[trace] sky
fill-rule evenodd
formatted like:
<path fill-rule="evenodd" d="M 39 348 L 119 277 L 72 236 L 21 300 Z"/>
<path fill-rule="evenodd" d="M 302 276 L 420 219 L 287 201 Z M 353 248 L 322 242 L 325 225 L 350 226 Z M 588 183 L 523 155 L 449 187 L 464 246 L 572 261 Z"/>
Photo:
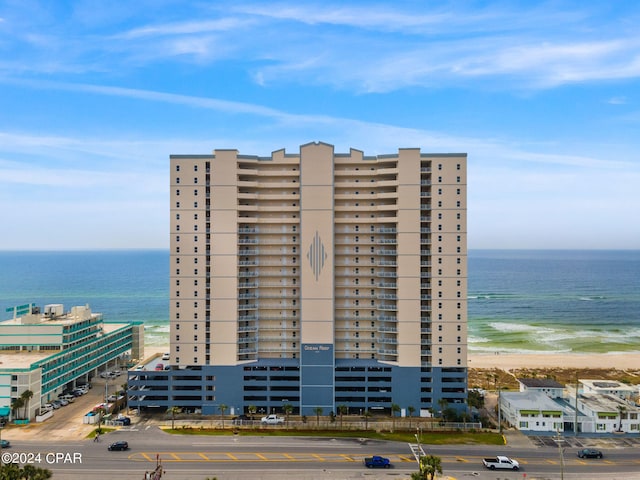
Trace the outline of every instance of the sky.
<path fill-rule="evenodd" d="M 334 145 L 336 152 L 346 153 L 353 147 L 369 155 L 395 153 L 400 148 L 420 148 L 423 153 L 468 153 L 468 247 L 472 249 L 640 249 L 640 34 L 640 2 L 599 0 L 549 1 L 297 1 L 73 0 L 0 0 L 0 250 L 169 248 L 169 155 L 174 154 L 210 154 L 215 149 L 236 148 L 241 154 L 267 156 L 279 148 L 295 154 L 301 145 L 317 140 Z"/>

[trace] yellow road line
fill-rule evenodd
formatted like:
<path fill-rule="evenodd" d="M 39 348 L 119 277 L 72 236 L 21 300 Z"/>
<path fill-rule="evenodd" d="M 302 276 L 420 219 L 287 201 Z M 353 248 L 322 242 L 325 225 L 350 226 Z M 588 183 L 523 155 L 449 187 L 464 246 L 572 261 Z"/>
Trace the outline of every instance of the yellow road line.
<path fill-rule="evenodd" d="M 325 461 L 325 458 L 321 456 L 318 454 L 312 454 L 312 456 L 320 461 Z"/>
<path fill-rule="evenodd" d="M 226 453 L 227 456 L 233 460 L 238 460 L 238 458 L 231 453 Z"/>
<path fill-rule="evenodd" d="M 466 463 L 470 462 L 468 460 L 462 457 L 455 457 L 456 459 L 456 461 Z"/>
<path fill-rule="evenodd" d="M 269 460 L 263 455 L 259 453 L 255 453 L 255 455 L 259 458 L 264 461 L 265 461 Z"/>
<path fill-rule="evenodd" d="M 340 454 L 339 456 L 345 459 L 346 461 L 351 462 L 355 462 L 355 458 L 354 460 L 353 457 L 352 457 L 346 454 Z"/>

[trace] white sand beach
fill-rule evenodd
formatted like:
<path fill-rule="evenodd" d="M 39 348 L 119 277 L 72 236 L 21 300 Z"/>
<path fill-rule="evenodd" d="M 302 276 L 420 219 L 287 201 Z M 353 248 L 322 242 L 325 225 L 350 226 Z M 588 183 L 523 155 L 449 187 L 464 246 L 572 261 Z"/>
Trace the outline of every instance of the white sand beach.
<path fill-rule="evenodd" d="M 555 353 L 543 354 L 501 354 L 469 354 L 468 367 L 484 369 L 497 368 L 505 370 L 528 368 L 572 368 L 597 369 L 640 370 L 640 353 L 576 354 L 559 354 Z"/>

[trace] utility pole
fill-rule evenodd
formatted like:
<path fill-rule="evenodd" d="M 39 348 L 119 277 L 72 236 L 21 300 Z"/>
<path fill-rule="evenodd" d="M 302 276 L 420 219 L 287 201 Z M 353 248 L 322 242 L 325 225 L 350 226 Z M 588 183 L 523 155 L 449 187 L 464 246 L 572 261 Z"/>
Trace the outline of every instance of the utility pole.
<path fill-rule="evenodd" d="M 574 407 L 575 411 L 574 434 L 574 436 L 578 436 L 578 406 L 579 384 L 578 373 L 576 370 L 576 378 L 575 399 L 575 403 Z"/>
<path fill-rule="evenodd" d="M 557 441 L 559 450 L 560 462 L 560 480 L 564 480 L 564 462 L 563 449 L 562 444 L 563 440 L 561 436 L 561 432 L 559 428 L 558 427 L 557 434 Z"/>
<path fill-rule="evenodd" d="M 501 414 L 501 390 L 499 386 L 498 388 L 498 396 L 497 400 L 498 416 L 498 423 L 499 433 L 502 433 Z"/>

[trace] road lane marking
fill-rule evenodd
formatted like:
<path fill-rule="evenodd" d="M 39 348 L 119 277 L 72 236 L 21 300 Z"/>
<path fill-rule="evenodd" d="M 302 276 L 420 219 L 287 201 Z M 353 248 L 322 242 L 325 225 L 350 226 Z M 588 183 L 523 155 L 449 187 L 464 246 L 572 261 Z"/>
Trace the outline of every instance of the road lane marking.
<path fill-rule="evenodd" d="M 238 461 L 239 459 L 231 453 L 226 453 L 226 455 L 230 458 L 235 461 Z"/>
<path fill-rule="evenodd" d="M 259 453 L 255 453 L 256 456 L 264 461 L 268 461 L 268 460 L 264 455 Z"/>

